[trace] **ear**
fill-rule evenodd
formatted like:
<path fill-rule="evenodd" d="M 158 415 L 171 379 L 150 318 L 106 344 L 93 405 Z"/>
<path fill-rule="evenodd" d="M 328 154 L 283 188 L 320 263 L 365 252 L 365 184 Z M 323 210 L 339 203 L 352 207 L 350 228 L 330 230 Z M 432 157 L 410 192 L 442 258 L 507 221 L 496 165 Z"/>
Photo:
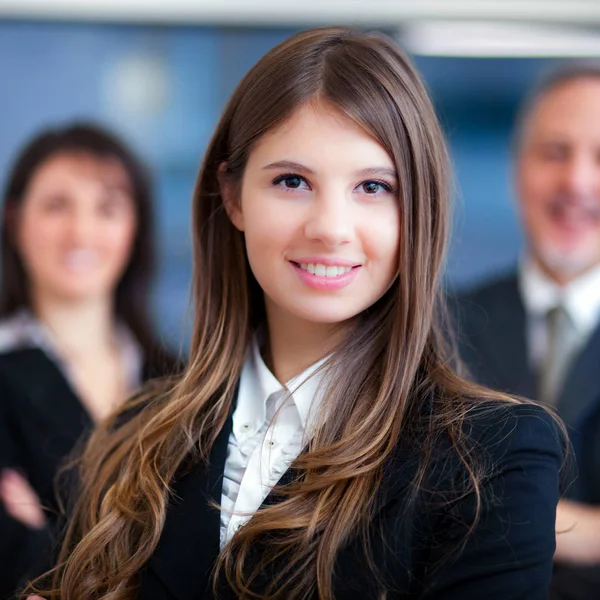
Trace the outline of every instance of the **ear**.
<path fill-rule="evenodd" d="M 227 175 L 227 163 L 224 162 L 219 165 L 218 174 L 218 179 L 220 191 L 224 206 L 230 220 L 234 226 L 240 231 L 244 232 L 244 226 L 243 213 L 239 196 L 239 186 L 234 183 Z"/>

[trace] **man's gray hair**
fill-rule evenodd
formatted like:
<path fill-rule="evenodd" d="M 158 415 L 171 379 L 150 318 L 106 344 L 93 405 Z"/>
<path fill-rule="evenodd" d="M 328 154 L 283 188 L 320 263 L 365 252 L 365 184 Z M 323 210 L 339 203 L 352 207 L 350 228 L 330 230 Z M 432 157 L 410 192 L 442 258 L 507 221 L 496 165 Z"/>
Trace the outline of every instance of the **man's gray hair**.
<path fill-rule="evenodd" d="M 529 92 L 522 103 L 517 116 L 513 136 L 513 151 L 518 152 L 529 117 L 541 99 L 551 92 L 565 84 L 578 80 L 587 79 L 597 79 L 600 83 L 600 61 L 581 60 L 566 62 L 546 73 Z"/>

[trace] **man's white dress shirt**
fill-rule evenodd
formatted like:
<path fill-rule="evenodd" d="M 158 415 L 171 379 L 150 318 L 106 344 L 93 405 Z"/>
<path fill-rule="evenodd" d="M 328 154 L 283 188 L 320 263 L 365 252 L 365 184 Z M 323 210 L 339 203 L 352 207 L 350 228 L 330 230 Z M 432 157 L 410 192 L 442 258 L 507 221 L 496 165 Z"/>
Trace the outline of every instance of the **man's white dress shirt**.
<path fill-rule="evenodd" d="M 262 359 L 259 347 L 256 341 L 249 350 L 241 375 L 236 406 L 233 416 L 233 427 L 229 438 L 221 502 L 221 548 L 230 539 L 240 526 L 247 522 L 255 511 L 259 509 L 268 494 L 309 440 L 316 413 L 319 407 L 319 388 L 323 373 L 317 371 L 325 359 L 321 360 L 283 386 L 274 376 Z"/>
<path fill-rule="evenodd" d="M 564 307 L 576 330 L 578 348 L 582 349 L 600 322 L 600 265 L 562 288 L 543 273 L 530 258 L 525 258 L 521 263 L 519 273 L 519 286 L 527 317 L 527 326 L 526 337 L 530 364 L 535 369 L 539 369 L 546 358 L 549 338 L 546 317 L 550 310 L 560 305 Z"/>

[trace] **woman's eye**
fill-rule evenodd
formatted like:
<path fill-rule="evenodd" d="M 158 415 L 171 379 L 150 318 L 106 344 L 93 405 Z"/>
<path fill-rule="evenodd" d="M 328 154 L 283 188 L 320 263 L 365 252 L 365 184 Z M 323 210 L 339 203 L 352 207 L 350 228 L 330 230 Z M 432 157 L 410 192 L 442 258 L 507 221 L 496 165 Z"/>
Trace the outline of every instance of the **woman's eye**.
<path fill-rule="evenodd" d="M 98 209 L 100 214 L 104 216 L 111 217 L 116 215 L 120 212 L 123 207 L 123 204 L 117 200 L 109 200 L 104 201 L 99 204 Z"/>
<path fill-rule="evenodd" d="M 49 212 L 58 212 L 64 210 L 68 205 L 68 201 L 62 197 L 58 196 L 56 197 L 52 197 L 47 199 L 42 203 L 42 207 L 44 211 Z"/>
<path fill-rule="evenodd" d="M 372 195 L 382 192 L 392 193 L 392 189 L 390 185 L 386 183 L 379 181 L 365 181 L 359 186 L 364 193 Z"/>
<path fill-rule="evenodd" d="M 291 174 L 292 175 L 282 175 L 276 178 L 273 182 L 274 185 L 282 187 L 286 189 L 293 190 L 308 187 L 308 186 L 304 178 L 300 176 Z"/>
<path fill-rule="evenodd" d="M 104 202 L 99 207 L 99 213 L 103 216 L 108 217 L 112 217 L 118 213 L 118 205 L 113 202 Z"/>
<path fill-rule="evenodd" d="M 133 205 L 133 200 L 129 197 L 119 192 L 111 192 L 113 193 L 108 193 L 98 201 L 97 208 L 98 214 L 110 218 L 116 217 L 127 211 L 129 207 Z"/>

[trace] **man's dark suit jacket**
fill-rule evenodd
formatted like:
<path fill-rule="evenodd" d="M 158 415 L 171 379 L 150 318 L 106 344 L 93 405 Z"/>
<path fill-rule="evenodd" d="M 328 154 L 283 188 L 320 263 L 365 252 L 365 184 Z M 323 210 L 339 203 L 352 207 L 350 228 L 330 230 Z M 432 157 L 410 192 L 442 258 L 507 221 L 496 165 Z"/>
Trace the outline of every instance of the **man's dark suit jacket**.
<path fill-rule="evenodd" d="M 423 445 L 419 435 L 405 436 L 385 468 L 382 485 L 378 491 L 370 537 L 374 560 L 388 589 L 387 596 L 382 596 L 368 570 L 361 544 L 354 538 L 339 553 L 334 574 L 334 592 L 337 600 L 402 599 L 471 600 L 546 600 L 555 544 L 554 532 L 555 510 L 559 495 L 559 471 L 563 458 L 563 448 L 554 421 L 540 407 L 528 405 L 493 405 L 489 403 L 472 410 L 464 426 L 478 459 L 490 467 L 482 489 L 484 499 L 479 523 L 461 552 L 456 543 L 465 535 L 474 511 L 474 496 L 460 494 L 466 473 L 449 440 L 439 438 L 434 462 L 411 510 L 407 508 L 407 500 L 412 491 L 411 484 Z M 175 481 L 171 503 L 159 544 L 140 576 L 139 599 L 144 600 L 198 600 L 211 597 L 210 574 L 219 552 L 220 534 L 220 514 L 208 503 L 221 501 L 222 479 L 232 424 L 230 416 L 211 451 L 209 466 L 195 465 Z M 232 591 L 224 587 L 219 598 L 233 600 Z M 258 543 L 250 562 L 259 558 L 264 550 Z M 269 578 L 269 572 L 263 572 L 259 590 Z M 285 484 L 292 476 L 288 470 L 279 484 Z M 273 491 L 265 503 L 278 502 Z"/>
<path fill-rule="evenodd" d="M 56 364 L 41 349 L 23 349 L 0 354 L 0 470 L 7 467 L 19 469 L 25 474 L 45 506 L 56 512 L 57 506 L 54 491 L 54 478 L 61 463 L 74 449 L 77 443 L 92 427 L 91 418 Z M 48 542 L 47 531 L 33 531 L 9 517 L 0 501 L 0 599 L 12 596 L 23 575 L 35 565 L 41 552 L 46 549 Z M 175 361 L 165 354 L 157 355 L 156 359 L 144 365 L 143 380 L 169 373 L 178 368 Z"/>
<path fill-rule="evenodd" d="M 537 394 L 537 376 L 530 367 L 526 337 L 526 313 L 519 289 L 517 275 L 510 274 L 460 296 L 456 305 L 457 328 L 461 357 L 475 380 L 489 387 L 534 399 Z M 564 494 L 576 501 L 600 505 L 600 326 L 593 334 L 571 368 L 557 402 L 557 409 L 568 427 L 577 465 L 577 476 Z M 562 590 L 556 598 L 589 600 L 600 598 L 600 568 L 566 570 L 562 567 L 556 571 L 553 587 L 560 585 Z"/>

